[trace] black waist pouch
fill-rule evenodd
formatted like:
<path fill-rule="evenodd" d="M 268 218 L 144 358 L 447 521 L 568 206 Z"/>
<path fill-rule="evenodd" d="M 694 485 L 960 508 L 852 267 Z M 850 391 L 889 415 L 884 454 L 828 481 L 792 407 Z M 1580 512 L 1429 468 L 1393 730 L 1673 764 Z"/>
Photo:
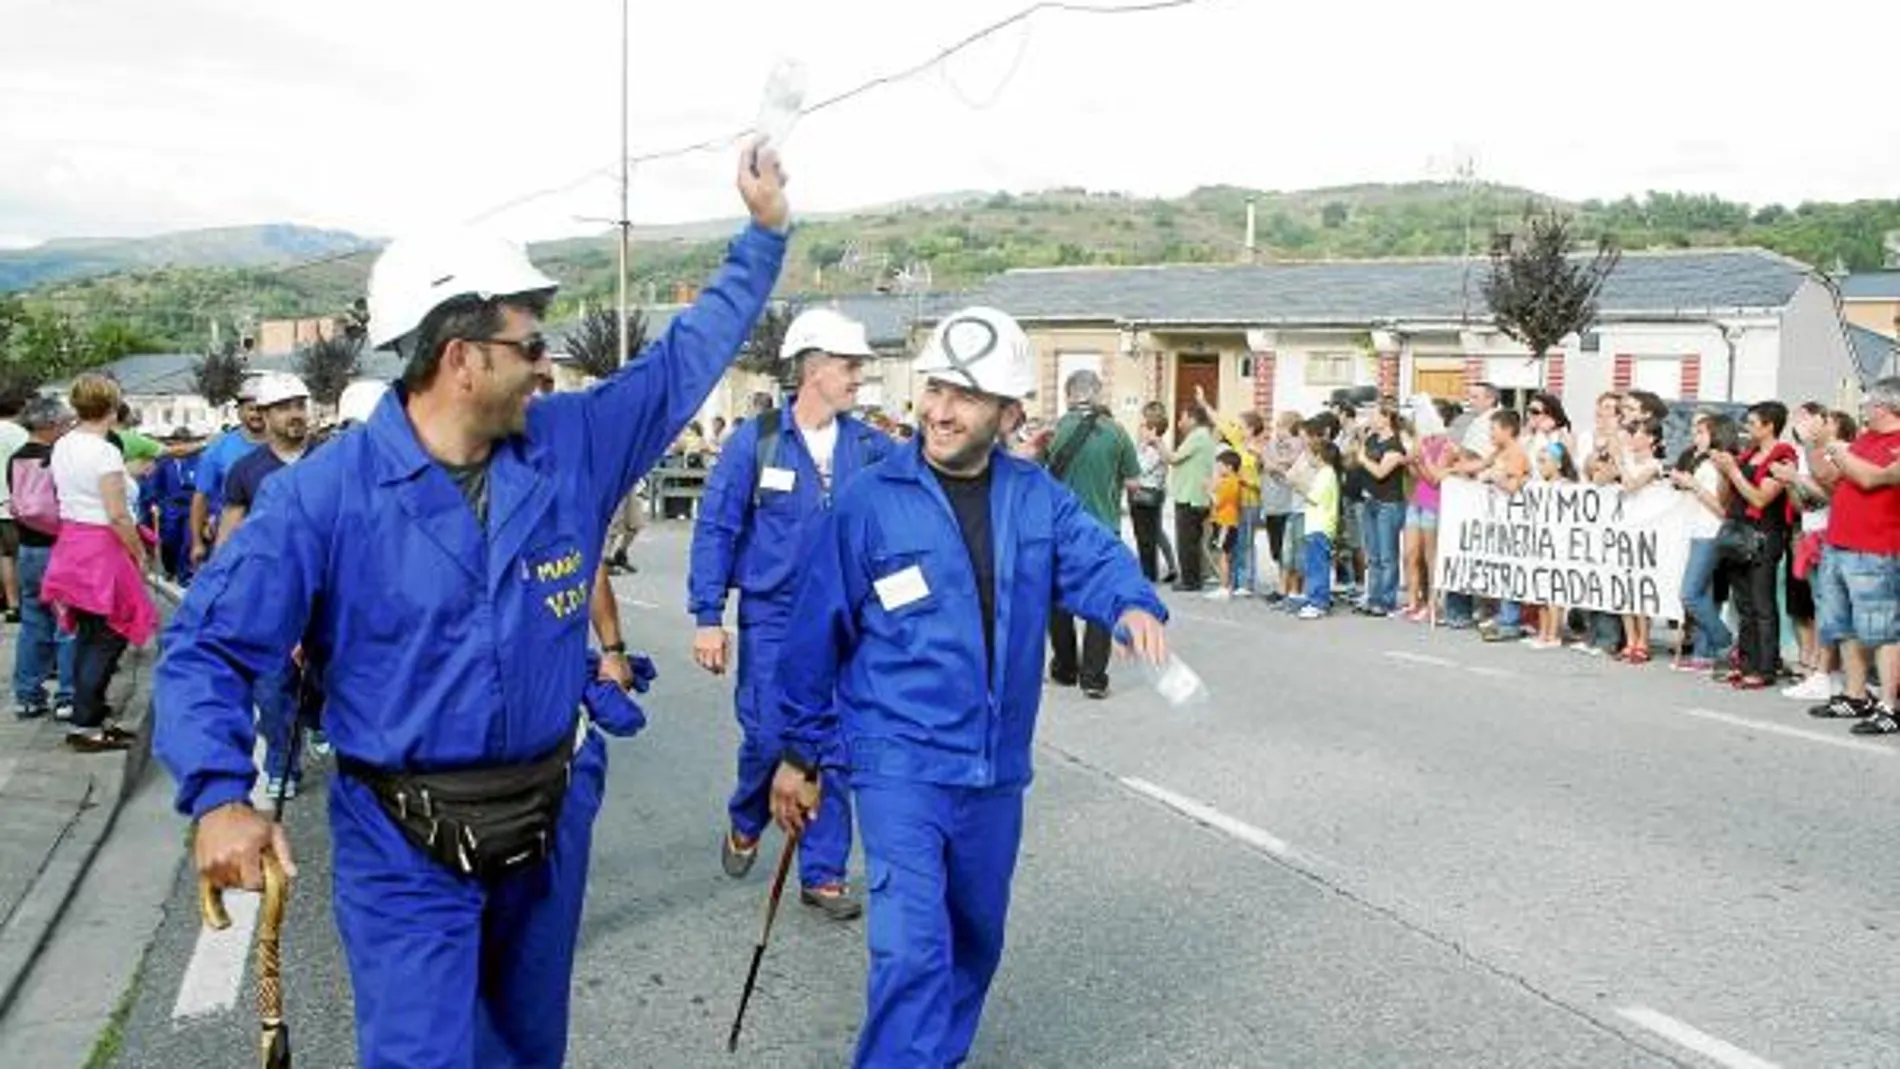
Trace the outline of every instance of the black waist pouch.
<path fill-rule="evenodd" d="M 546 755 L 522 765 L 426 773 L 392 772 L 371 767 L 339 755 L 339 768 L 371 789 L 386 814 L 412 844 L 454 873 L 484 881 L 498 880 L 544 862 L 555 846 L 557 824 L 569 784 L 576 743 L 572 734 Z"/>

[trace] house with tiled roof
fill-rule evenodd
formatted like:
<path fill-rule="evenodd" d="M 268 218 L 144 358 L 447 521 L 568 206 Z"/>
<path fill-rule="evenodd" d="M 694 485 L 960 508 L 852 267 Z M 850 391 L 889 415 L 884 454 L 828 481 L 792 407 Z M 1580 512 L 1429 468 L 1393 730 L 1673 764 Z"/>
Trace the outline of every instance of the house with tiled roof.
<path fill-rule="evenodd" d="M 1118 415 L 1132 423 L 1143 402 L 1159 399 L 1178 412 L 1199 391 L 1229 417 L 1243 410 L 1313 412 L 1341 388 L 1374 388 L 1386 395 L 1460 398 L 1470 382 L 1490 381 L 1514 401 L 1541 387 L 1560 394 L 1571 412 L 1587 418 L 1597 393 L 1614 388 L 1648 389 L 1671 401 L 1836 398 L 1860 377 L 1830 286 L 1807 265 L 1757 248 L 1626 254 L 1606 283 L 1595 328 L 1566 340 L 1541 363 L 1494 325 L 1481 293 L 1489 263 L 1458 258 L 1033 269 L 1006 272 L 977 287 L 966 300 L 1004 309 L 1022 320 L 1043 361 L 1040 412 L 1053 416 L 1059 404 L 1059 383 L 1083 366 L 1102 374 Z"/>
<path fill-rule="evenodd" d="M 1839 286 L 1844 316 L 1853 324 L 1890 339 L 1900 336 L 1900 269 L 1883 270 L 1852 273 L 1840 279 Z"/>

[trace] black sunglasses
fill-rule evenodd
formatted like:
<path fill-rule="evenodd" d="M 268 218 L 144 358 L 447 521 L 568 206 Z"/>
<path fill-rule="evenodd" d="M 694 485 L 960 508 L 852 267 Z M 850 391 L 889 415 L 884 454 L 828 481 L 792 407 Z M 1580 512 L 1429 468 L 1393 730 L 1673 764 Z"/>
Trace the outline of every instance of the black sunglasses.
<path fill-rule="evenodd" d="M 525 338 L 519 339 L 492 338 L 469 339 L 472 343 L 499 345 L 513 349 L 525 360 L 530 363 L 538 363 L 547 356 L 549 346 L 545 338 L 538 333 Z"/>

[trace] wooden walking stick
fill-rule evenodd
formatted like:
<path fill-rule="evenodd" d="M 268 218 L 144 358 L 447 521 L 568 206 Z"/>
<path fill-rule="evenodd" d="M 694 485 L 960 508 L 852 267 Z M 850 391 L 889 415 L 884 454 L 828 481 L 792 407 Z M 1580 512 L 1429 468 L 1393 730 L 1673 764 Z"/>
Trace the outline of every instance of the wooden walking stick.
<path fill-rule="evenodd" d="M 291 1049 L 289 1032 L 283 1010 L 280 940 L 289 894 L 289 880 L 275 855 L 267 852 L 261 856 L 264 878 L 264 885 L 257 937 L 255 966 L 257 975 L 256 1002 L 260 1020 L 260 1065 L 265 1069 L 291 1069 Z M 200 878 L 200 904 L 204 922 L 214 930 L 225 930 L 231 922 L 222 900 L 222 892 L 206 879 Z"/>
<path fill-rule="evenodd" d="M 281 970 L 281 937 L 291 883 L 278 858 L 267 850 L 261 856 L 264 883 L 256 946 L 256 1004 L 260 1021 L 260 1064 L 263 1069 L 292 1069 L 290 1031 L 284 1016 Z M 298 765 L 303 719 L 300 713 L 292 718 L 291 736 L 286 745 L 287 757 L 274 802 L 272 824 L 281 824 L 292 772 Z M 220 931 L 230 927 L 230 919 L 222 901 L 221 891 L 206 878 L 200 877 L 201 912 L 208 927 Z"/>
<path fill-rule="evenodd" d="M 778 861 L 769 894 L 762 929 L 754 950 L 738 1007 L 728 1040 L 728 1053 L 736 1052 L 745 1012 L 754 989 L 762 960 L 765 953 L 792 858 L 796 854 L 800 836 L 795 832 L 787 836 Z"/>

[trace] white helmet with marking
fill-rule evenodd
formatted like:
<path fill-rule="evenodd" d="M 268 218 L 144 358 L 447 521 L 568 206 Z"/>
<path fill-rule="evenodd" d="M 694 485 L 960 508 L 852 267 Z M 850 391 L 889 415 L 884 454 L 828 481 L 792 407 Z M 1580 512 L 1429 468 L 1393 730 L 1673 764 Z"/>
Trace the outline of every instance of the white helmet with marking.
<path fill-rule="evenodd" d="M 919 376 L 1011 400 L 1021 400 L 1036 394 L 1037 370 L 1034 349 L 1024 331 L 1010 315 L 993 308 L 973 306 L 952 313 L 940 321 L 912 367 Z"/>
<path fill-rule="evenodd" d="M 374 264 L 368 285 L 369 343 L 372 349 L 391 348 L 418 329 L 428 314 L 444 303 L 466 296 L 484 300 L 533 294 L 552 294 L 559 284 L 533 266 L 521 245 L 500 236 L 467 229 L 432 234 L 400 238 L 391 242 Z"/>

